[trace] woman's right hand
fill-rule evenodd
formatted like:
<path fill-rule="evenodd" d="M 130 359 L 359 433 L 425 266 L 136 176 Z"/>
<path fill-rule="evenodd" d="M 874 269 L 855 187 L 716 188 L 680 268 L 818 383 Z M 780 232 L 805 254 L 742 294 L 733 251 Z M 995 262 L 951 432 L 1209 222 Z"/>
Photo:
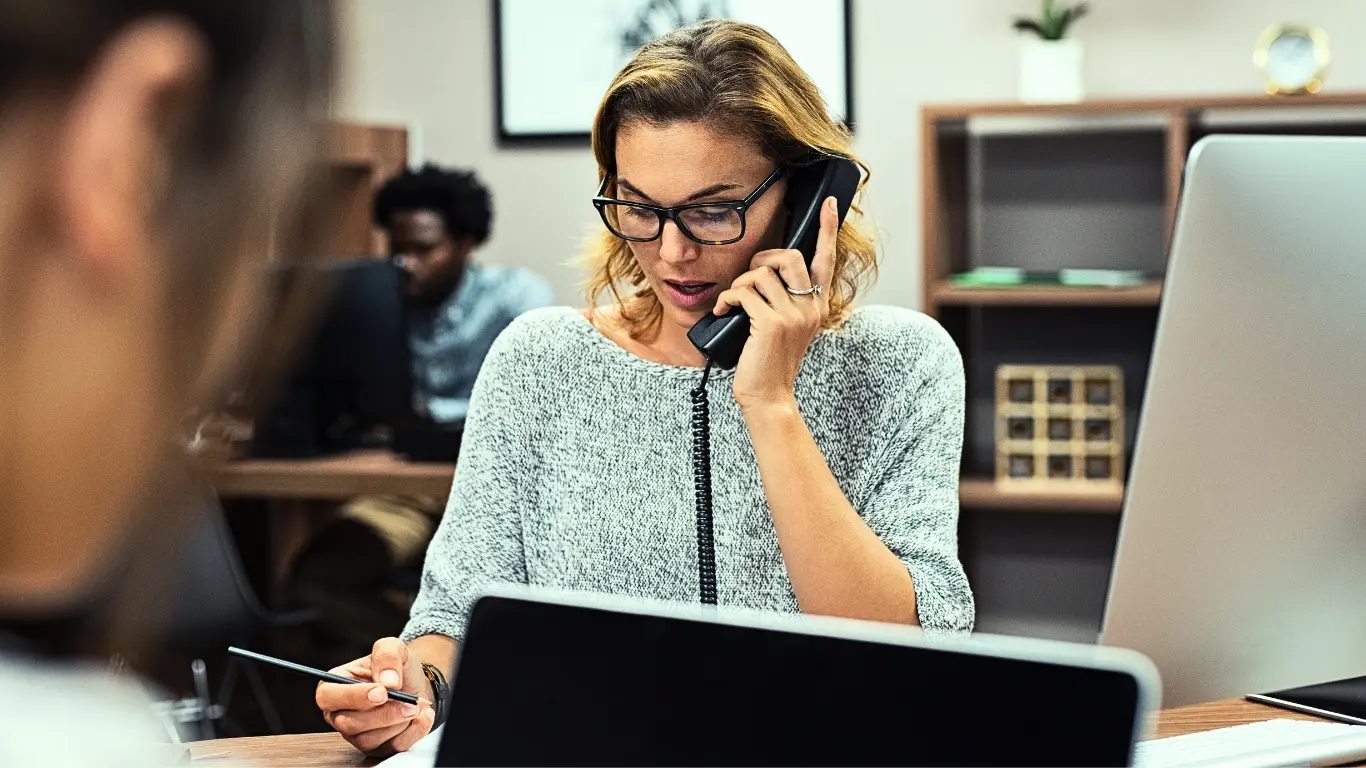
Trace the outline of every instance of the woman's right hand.
<path fill-rule="evenodd" d="M 430 732 L 436 714 L 432 702 L 434 695 L 421 666 L 421 660 L 398 638 L 385 638 L 375 642 L 371 654 L 329 671 L 340 676 L 363 681 L 364 685 L 321 682 L 316 689 L 315 700 L 327 722 L 349 742 L 365 753 L 378 756 L 405 751 Z M 418 706 L 389 700 L 386 689 L 411 693 L 421 698 Z"/>

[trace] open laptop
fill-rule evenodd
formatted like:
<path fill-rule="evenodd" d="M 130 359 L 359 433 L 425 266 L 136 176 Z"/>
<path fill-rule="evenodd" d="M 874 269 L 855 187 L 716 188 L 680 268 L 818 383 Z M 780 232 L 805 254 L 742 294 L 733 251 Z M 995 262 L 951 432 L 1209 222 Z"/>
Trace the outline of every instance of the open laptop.
<path fill-rule="evenodd" d="M 550 765 L 1127 765 L 1159 689 L 1151 665 L 1136 653 L 1092 646 L 982 636 L 959 640 L 931 640 L 912 628 L 840 620 L 747 613 L 576 595 L 507 591 L 482 598 L 473 610 L 450 697 L 450 710 L 439 750 L 438 765 L 501 764 Z"/>
<path fill-rule="evenodd" d="M 1175 234 L 1103 628 L 1102 643 L 1137 650 L 1154 660 L 1162 674 L 1167 708 L 1366 675 L 1366 140 L 1353 138 L 1216 136 L 1201 140 L 1191 155 Z"/>

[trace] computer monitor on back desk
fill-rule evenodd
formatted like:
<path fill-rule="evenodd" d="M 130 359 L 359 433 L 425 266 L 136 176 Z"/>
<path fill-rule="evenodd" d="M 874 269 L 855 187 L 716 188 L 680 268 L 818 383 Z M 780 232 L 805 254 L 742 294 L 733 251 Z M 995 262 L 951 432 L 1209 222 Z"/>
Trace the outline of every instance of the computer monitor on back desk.
<path fill-rule="evenodd" d="M 252 454 L 259 458 L 310 458 L 362 448 L 390 448 L 415 460 L 454 461 L 458 447 L 461 425 L 437 425 L 416 412 L 403 271 L 387 259 L 360 259 L 275 266 L 272 277 L 282 286 L 293 280 L 317 280 L 323 298 L 285 381 L 257 422 Z"/>
<path fill-rule="evenodd" d="M 1166 708 L 1366 674 L 1366 140 L 1349 138 L 1216 136 L 1201 141 L 1191 154 L 1177 223 L 1102 634 L 1102 643 L 1139 650 L 1156 662 L 1162 676 Z"/>

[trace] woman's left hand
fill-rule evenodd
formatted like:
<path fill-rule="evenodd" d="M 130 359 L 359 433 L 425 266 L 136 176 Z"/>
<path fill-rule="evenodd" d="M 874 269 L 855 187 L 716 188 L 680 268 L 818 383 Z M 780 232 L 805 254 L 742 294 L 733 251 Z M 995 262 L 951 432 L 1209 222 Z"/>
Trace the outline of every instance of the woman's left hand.
<path fill-rule="evenodd" d="M 770 405 L 789 406 L 795 403 L 795 382 L 804 355 L 828 316 L 838 222 L 835 201 L 832 196 L 825 201 L 820 214 L 820 227 L 813 263 L 808 271 L 801 252 L 791 249 L 762 250 L 752 258 L 750 270 L 735 280 L 730 288 L 719 295 L 714 313 L 720 316 L 736 306 L 742 307 L 751 320 L 750 335 L 737 364 L 733 388 L 735 398 L 743 411 Z M 792 295 L 786 290 L 808 290 L 814 285 L 823 286 L 820 294 Z"/>

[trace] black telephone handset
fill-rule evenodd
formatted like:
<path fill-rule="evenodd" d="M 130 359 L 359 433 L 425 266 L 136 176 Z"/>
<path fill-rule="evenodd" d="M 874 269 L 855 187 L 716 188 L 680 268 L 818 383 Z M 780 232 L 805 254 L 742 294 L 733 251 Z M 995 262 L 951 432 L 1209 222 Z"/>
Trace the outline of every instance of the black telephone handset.
<path fill-rule="evenodd" d="M 847 159 L 835 158 L 797 169 L 789 176 L 783 204 L 788 214 L 788 227 L 784 247 L 802 252 L 809 269 L 814 258 L 820 223 L 820 209 L 826 198 L 833 195 L 837 200 L 838 220 L 842 226 L 860 182 L 859 166 Z M 690 340 L 714 366 L 726 369 L 735 368 L 750 330 L 750 320 L 743 310 L 737 306 L 723 316 L 706 315 L 691 328 L 688 334 Z"/>
<path fill-rule="evenodd" d="M 692 408 L 691 425 L 700 601 L 708 606 L 718 604 L 717 568 L 713 526 L 708 378 L 713 365 L 728 369 L 735 368 L 749 334 L 751 321 L 741 308 L 734 308 L 724 316 L 706 315 L 690 329 L 688 337 L 707 359 L 699 386 L 691 392 Z M 843 158 L 835 158 L 796 170 L 790 175 L 783 204 L 788 214 L 788 227 L 784 247 L 802 252 L 809 269 L 814 257 L 819 232 L 821 208 L 827 198 L 834 195 L 837 202 L 838 221 L 842 226 L 858 187 L 861 175 L 857 164 Z"/>

